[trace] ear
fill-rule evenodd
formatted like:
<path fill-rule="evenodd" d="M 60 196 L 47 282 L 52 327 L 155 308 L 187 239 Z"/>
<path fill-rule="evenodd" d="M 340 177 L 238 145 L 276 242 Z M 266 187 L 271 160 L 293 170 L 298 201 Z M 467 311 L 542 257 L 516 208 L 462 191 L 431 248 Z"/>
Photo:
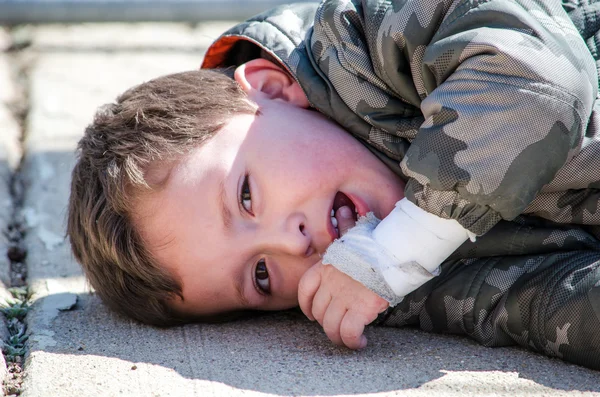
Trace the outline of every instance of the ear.
<path fill-rule="evenodd" d="M 300 107 L 305 108 L 309 108 L 309 103 L 301 87 L 282 67 L 267 60 L 259 58 L 252 60 L 241 65 L 235 69 L 234 78 L 246 93 L 251 96 L 260 93 L 270 99 L 279 99 Z"/>

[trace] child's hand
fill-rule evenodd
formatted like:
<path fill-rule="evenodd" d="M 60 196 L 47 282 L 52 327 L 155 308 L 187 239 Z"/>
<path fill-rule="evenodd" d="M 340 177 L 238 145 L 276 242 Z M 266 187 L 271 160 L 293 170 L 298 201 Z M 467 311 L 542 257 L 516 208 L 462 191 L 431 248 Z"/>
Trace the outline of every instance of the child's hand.
<path fill-rule="evenodd" d="M 379 314 L 388 308 L 388 302 L 357 281 L 330 265 L 324 265 L 320 262 L 313 266 L 305 273 L 300 281 L 298 293 L 299 304 L 305 315 L 311 320 L 317 320 L 331 341 L 337 345 L 344 345 L 352 349 L 360 349 L 366 347 L 367 341 L 363 333 L 365 326 L 375 320 Z"/>
<path fill-rule="evenodd" d="M 375 320 L 379 314 L 388 308 L 388 302 L 354 279 L 330 265 L 324 265 L 320 262 L 313 266 L 304 274 L 299 283 L 298 296 L 300 306 L 305 315 L 311 320 L 317 320 L 331 341 L 338 345 L 344 345 L 352 349 L 364 348 L 368 342 L 363 334 L 365 326 Z M 344 218 L 339 215 L 344 206 L 338 210 L 337 219 L 341 236 L 354 225 L 352 217 Z"/>

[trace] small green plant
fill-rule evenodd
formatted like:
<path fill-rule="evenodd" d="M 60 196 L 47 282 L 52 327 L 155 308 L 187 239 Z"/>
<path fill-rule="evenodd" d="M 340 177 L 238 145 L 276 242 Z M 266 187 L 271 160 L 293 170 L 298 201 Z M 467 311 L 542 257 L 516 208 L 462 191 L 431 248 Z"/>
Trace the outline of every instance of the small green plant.
<path fill-rule="evenodd" d="M 28 301 L 31 297 L 31 292 L 28 287 L 24 286 L 20 287 L 16 287 L 8 288 L 8 290 L 15 299 L 22 301 Z"/>
<path fill-rule="evenodd" d="M 10 298 L 6 299 L 4 304 L 0 305 L 0 310 L 6 317 L 9 321 L 14 318 L 18 319 L 19 321 L 23 320 L 29 309 L 29 305 L 28 301 L 30 297 L 30 294 L 27 288 L 23 287 L 19 287 L 17 288 L 10 288 L 9 291 L 12 295 L 12 299 Z"/>
<path fill-rule="evenodd" d="M 20 361 L 25 354 L 26 350 L 25 344 L 28 338 L 26 334 L 26 326 L 23 321 L 29 309 L 29 299 L 31 296 L 29 291 L 26 287 L 10 288 L 9 291 L 13 298 L 6 299 L 5 303 L 0 305 L 0 311 L 6 316 L 9 335 L 8 340 L 4 341 L 2 350 L 8 362 L 13 362 Z"/>
<path fill-rule="evenodd" d="M 19 320 L 23 320 L 29 308 L 26 303 L 21 302 L 8 307 L 2 308 L 2 311 L 8 320 L 15 318 Z"/>

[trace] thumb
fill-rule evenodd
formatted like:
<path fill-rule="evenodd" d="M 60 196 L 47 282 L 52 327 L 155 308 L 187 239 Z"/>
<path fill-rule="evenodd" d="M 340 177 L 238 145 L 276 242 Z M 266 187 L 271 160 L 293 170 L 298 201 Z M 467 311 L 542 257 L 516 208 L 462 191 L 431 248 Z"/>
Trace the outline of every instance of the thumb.
<path fill-rule="evenodd" d="M 336 211 L 335 216 L 338 222 L 338 226 L 340 237 L 344 235 L 348 230 L 355 226 L 356 221 L 354 219 L 353 213 L 349 206 L 342 206 Z"/>

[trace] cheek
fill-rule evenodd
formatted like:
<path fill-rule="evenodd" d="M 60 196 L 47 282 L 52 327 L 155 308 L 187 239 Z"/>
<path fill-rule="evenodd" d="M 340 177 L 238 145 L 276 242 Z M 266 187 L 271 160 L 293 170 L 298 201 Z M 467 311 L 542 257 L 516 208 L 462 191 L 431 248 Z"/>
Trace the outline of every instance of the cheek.
<path fill-rule="evenodd" d="M 297 300 L 297 293 L 300 280 L 307 270 L 313 265 L 312 261 L 300 261 L 296 263 L 285 265 L 285 276 L 283 286 L 282 284 L 283 289 L 280 296 L 285 299 L 290 300 Z"/>
<path fill-rule="evenodd" d="M 306 188 L 317 189 L 320 185 L 327 184 L 327 180 L 339 173 L 339 165 L 332 158 L 320 153 L 297 153 L 281 154 L 275 158 L 270 156 L 264 158 L 263 163 L 265 169 L 270 175 L 271 180 L 277 186 L 286 186 L 286 189 L 296 190 Z"/>
<path fill-rule="evenodd" d="M 301 174 L 305 180 L 314 184 L 317 182 L 327 183 L 328 180 L 334 181 L 347 173 L 352 167 L 351 161 L 347 153 L 339 150 L 331 146 L 321 146 L 318 148 L 314 148 L 310 151 L 303 154 L 303 157 L 296 162 L 299 174 Z"/>
<path fill-rule="evenodd" d="M 348 167 L 355 157 L 362 155 L 360 143 L 348 136 L 340 136 L 338 131 L 329 131 L 321 126 L 317 126 L 308 131 L 286 134 L 270 141 L 262 140 L 254 152 L 260 155 L 255 159 L 274 171 L 274 176 L 281 176 L 289 179 L 291 174 L 304 180 L 318 180 L 330 173 L 338 174 Z"/>

